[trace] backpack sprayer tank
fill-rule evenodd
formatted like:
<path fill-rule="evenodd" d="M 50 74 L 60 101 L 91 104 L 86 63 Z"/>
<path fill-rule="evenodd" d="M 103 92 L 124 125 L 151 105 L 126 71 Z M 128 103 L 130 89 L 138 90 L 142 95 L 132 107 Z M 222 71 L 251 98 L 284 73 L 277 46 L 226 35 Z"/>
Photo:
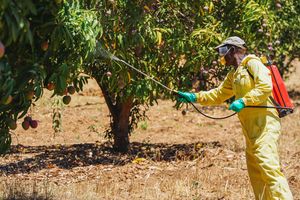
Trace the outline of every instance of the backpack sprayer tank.
<path fill-rule="evenodd" d="M 271 73 L 273 88 L 272 92 L 273 98 L 272 100 L 275 105 L 279 107 L 284 107 L 277 109 L 277 110 L 279 114 L 279 117 L 283 117 L 289 114 L 293 113 L 294 107 L 292 103 L 290 98 L 283 80 L 277 67 L 277 66 L 272 64 L 268 61 L 266 57 L 261 57 L 261 61 L 265 64 L 270 71 Z"/>

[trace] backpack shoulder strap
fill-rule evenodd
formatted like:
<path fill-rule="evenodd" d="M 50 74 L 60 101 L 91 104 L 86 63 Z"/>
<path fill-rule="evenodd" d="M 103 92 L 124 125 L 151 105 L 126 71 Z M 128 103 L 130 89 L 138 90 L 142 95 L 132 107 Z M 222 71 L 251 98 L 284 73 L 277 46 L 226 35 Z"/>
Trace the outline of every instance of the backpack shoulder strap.
<path fill-rule="evenodd" d="M 254 78 L 254 77 L 251 73 L 247 67 L 247 71 L 249 75 L 253 80 Z"/>
<path fill-rule="evenodd" d="M 254 55 L 249 55 L 242 61 L 242 65 L 245 66 L 246 69 L 252 79 L 254 79 L 254 78 L 253 74 L 249 71 L 248 66 L 248 62 L 253 59 L 255 59 L 261 61 L 259 58 Z"/>
<path fill-rule="evenodd" d="M 252 59 L 255 59 L 260 60 L 259 58 L 255 56 L 256 57 L 248 56 L 250 57 L 246 57 L 245 60 L 246 61 L 242 61 L 245 63 L 243 63 L 246 68 L 247 71 L 250 77 L 254 80 L 254 78 L 253 74 L 249 71 L 248 66 L 248 61 Z M 270 99 L 275 106 L 280 107 L 281 107 L 279 103 L 274 99 L 272 95 L 268 97 L 270 98 Z"/>

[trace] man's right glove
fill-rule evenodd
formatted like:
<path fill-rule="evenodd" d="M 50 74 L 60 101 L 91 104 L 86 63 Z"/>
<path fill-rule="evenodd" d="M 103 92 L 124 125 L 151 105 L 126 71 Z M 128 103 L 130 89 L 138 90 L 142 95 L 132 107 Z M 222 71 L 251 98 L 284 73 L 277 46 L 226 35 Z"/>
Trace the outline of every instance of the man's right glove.
<path fill-rule="evenodd" d="M 177 99 L 178 102 L 183 103 L 196 102 L 197 98 L 195 94 L 196 93 L 184 92 L 178 91 L 178 95 L 179 97 Z"/>

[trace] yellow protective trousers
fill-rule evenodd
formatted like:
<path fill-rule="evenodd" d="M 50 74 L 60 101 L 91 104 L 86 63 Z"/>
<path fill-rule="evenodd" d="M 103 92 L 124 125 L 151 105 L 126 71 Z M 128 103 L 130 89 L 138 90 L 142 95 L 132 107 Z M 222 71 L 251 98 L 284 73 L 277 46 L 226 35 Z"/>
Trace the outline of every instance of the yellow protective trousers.
<path fill-rule="evenodd" d="M 276 109 L 268 108 L 244 108 L 239 114 L 239 119 L 241 123 L 246 142 L 246 156 L 248 173 L 250 178 L 251 184 L 253 188 L 256 200 L 293 200 L 292 194 L 290 190 L 286 179 L 281 171 L 278 153 L 278 142 L 281 127 L 279 118 Z M 218 105 L 234 95 L 236 99 L 242 98 L 246 106 L 273 106 L 272 101 L 268 98 L 272 93 L 272 84 L 271 75 L 269 71 L 256 56 L 250 55 L 243 59 L 239 67 L 235 70 L 231 70 L 219 87 L 208 91 L 202 91 L 196 94 L 197 102 L 203 105 Z M 253 78 L 249 75 L 249 71 L 252 74 Z"/>
<path fill-rule="evenodd" d="M 252 112 L 251 115 L 245 115 L 245 113 L 239 116 L 243 129 L 246 140 L 246 156 L 248 172 L 255 196 L 256 200 L 292 200 L 293 198 L 289 188 L 288 183 L 281 171 L 278 153 L 278 139 L 280 135 L 280 122 L 278 117 L 271 112 L 266 112 L 263 114 L 259 111 L 257 112 Z"/>

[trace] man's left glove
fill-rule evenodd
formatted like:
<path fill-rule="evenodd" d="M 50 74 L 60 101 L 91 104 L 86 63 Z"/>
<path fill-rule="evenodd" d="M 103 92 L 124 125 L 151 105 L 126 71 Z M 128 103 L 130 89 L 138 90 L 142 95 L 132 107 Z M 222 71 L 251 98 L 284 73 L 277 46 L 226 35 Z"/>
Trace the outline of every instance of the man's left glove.
<path fill-rule="evenodd" d="M 242 99 L 238 99 L 236 100 L 230 105 L 229 110 L 232 110 L 236 112 L 240 112 L 245 106 L 245 104 L 243 100 Z"/>
<path fill-rule="evenodd" d="M 179 97 L 177 99 L 178 102 L 183 103 L 196 102 L 197 98 L 195 94 L 196 93 L 184 92 L 178 91 L 178 95 Z"/>

